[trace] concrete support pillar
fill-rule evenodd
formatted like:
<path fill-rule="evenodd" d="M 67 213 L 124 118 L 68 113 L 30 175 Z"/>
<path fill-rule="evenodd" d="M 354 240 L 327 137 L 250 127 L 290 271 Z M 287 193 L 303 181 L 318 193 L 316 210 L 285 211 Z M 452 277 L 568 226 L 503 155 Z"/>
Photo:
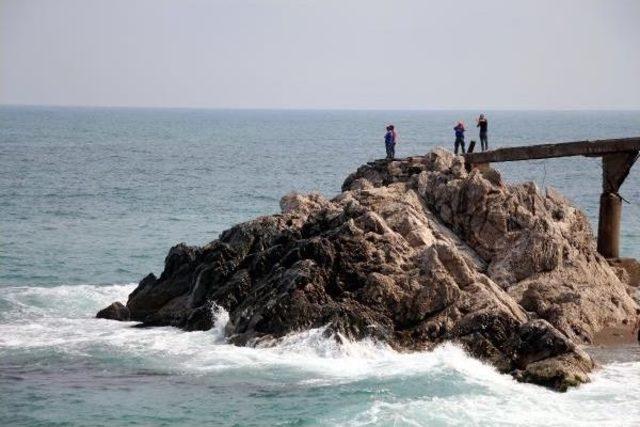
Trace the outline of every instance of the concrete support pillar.
<path fill-rule="evenodd" d="M 606 258 L 615 258 L 619 257 L 620 228 L 622 205 L 622 199 L 618 194 L 619 189 L 628 175 L 632 166 L 638 158 L 639 154 L 636 150 L 629 152 L 624 152 L 608 154 L 602 157 L 603 178 L 602 182 L 603 186 L 603 192 L 600 198 L 599 225 L 598 226 L 598 252 Z"/>
<path fill-rule="evenodd" d="M 600 201 L 599 221 L 598 232 L 598 252 L 606 258 L 615 258 L 619 257 L 619 246 L 620 226 L 622 206 L 622 199 L 615 193 L 606 192 L 601 194 Z"/>

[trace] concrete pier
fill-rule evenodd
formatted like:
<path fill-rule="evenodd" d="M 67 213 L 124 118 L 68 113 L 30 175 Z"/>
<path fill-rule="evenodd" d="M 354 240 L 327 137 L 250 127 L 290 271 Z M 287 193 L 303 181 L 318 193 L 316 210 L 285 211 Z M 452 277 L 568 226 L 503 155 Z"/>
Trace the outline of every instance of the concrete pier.
<path fill-rule="evenodd" d="M 619 244 L 620 224 L 622 208 L 622 199 L 616 193 L 602 193 L 600 199 L 599 221 L 598 228 L 598 252 L 606 258 L 615 258 L 619 257 Z"/>
<path fill-rule="evenodd" d="M 633 165 L 640 156 L 640 137 L 630 138 L 572 142 L 503 148 L 495 150 L 464 155 L 468 169 L 486 167 L 489 163 L 575 156 L 602 157 L 602 193 L 600 199 L 600 204 L 598 230 L 598 252 L 606 258 L 615 258 L 619 257 L 620 225 L 622 206 L 622 199 L 618 192 L 620 187 L 628 175 Z"/>

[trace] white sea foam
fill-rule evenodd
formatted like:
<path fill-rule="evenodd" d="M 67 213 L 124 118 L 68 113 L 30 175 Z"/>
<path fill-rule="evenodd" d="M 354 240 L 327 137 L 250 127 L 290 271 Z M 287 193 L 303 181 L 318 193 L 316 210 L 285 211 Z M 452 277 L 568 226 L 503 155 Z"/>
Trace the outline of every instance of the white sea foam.
<path fill-rule="evenodd" d="M 637 404 L 640 400 L 639 380 L 640 370 L 638 363 L 627 363 L 608 366 L 593 375 L 593 382 L 566 393 L 561 394 L 538 387 L 487 378 L 483 383 L 485 387 L 482 393 L 456 394 L 448 396 L 428 396 L 404 399 L 394 402 L 374 399 L 369 408 L 350 420 L 332 420 L 337 423 L 355 426 L 370 425 L 507 425 L 536 426 L 564 425 L 605 426 L 637 426 L 640 421 L 640 410 Z"/>
<path fill-rule="evenodd" d="M 640 418 L 640 362 L 609 364 L 593 375 L 593 382 L 561 395 L 537 386 L 517 383 L 509 376 L 498 373 L 494 368 L 466 355 L 462 349 L 450 344 L 440 346 L 431 352 L 399 353 L 382 344 L 367 340 L 355 342 L 325 336 L 323 328 L 292 334 L 272 343 L 263 342 L 254 347 L 238 347 L 224 343 L 224 327 L 229 315 L 220 310 L 214 329 L 204 332 L 185 332 L 172 328 L 132 328 L 132 324 L 93 318 L 96 311 L 115 300 L 125 301 L 134 284 L 106 286 L 13 287 L 3 289 L 0 329 L 0 352 L 25 352 L 31 355 L 48 352 L 110 363 L 126 363 L 133 367 L 196 377 L 225 374 L 245 377 L 247 381 L 276 377 L 283 382 L 300 387 L 335 387 L 360 384 L 381 394 L 364 399 L 358 408 L 330 413 L 322 422 L 330 424 L 371 425 L 427 425 L 450 424 L 535 425 L 571 424 L 584 425 L 639 425 Z"/>

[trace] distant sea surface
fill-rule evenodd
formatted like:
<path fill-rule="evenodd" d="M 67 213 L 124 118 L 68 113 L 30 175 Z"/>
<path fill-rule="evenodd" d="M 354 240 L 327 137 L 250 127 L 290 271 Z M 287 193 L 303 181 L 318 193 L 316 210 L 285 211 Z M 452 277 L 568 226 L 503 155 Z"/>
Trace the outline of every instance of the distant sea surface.
<path fill-rule="evenodd" d="M 466 139 L 478 139 L 474 119 L 480 111 L 247 111 L 162 109 L 0 107 L 0 425 L 383 425 L 640 425 L 640 362 L 625 360 L 610 362 L 593 375 L 593 382 L 561 395 L 530 385 L 520 384 L 449 345 L 425 353 L 399 354 L 372 341 L 338 345 L 315 330 L 291 336 L 272 348 L 239 348 L 225 344 L 221 325 L 209 332 L 183 332 L 171 328 L 133 329 L 129 324 L 93 319 L 97 310 L 118 299 L 124 302 L 138 281 L 149 272 L 160 273 L 167 250 L 177 242 L 201 245 L 217 238 L 220 232 L 239 222 L 279 211 L 278 201 L 287 191 L 319 192 L 329 197 L 337 194 L 345 177 L 365 162 L 384 157 L 384 125 L 394 123 L 399 133 L 398 157 L 423 154 L 436 147 L 453 148 L 452 127 L 461 118 L 469 128 Z M 640 111 L 484 111 L 488 117 L 490 148 L 580 140 L 640 136 Z M 496 164 L 508 183 L 534 180 L 540 188 L 553 185 L 587 213 L 596 231 L 602 167 L 599 159 L 577 157 Z M 640 165 L 636 165 L 620 191 L 624 198 L 621 255 L 640 257 Z M 217 324 L 225 325 L 224 312 Z"/>

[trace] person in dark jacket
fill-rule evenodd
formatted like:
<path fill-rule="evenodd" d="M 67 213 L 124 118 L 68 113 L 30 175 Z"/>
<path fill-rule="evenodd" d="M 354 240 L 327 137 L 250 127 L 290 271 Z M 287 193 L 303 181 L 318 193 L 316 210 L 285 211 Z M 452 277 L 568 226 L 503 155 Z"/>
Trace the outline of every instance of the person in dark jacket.
<path fill-rule="evenodd" d="M 385 142 L 386 154 L 387 154 L 386 158 L 392 161 L 395 157 L 395 150 L 396 140 L 397 134 L 396 134 L 394 125 L 390 125 L 386 127 L 387 131 L 385 135 Z"/>
<path fill-rule="evenodd" d="M 488 128 L 488 122 L 484 115 L 485 114 L 481 114 L 477 120 L 477 125 L 480 129 L 479 135 L 481 146 L 482 151 L 488 150 L 488 138 L 487 134 Z"/>
<path fill-rule="evenodd" d="M 464 134 L 465 130 L 463 122 L 460 120 L 454 128 L 455 136 L 454 151 L 457 156 L 459 148 L 461 148 L 463 154 L 465 153 L 465 149 Z"/>

